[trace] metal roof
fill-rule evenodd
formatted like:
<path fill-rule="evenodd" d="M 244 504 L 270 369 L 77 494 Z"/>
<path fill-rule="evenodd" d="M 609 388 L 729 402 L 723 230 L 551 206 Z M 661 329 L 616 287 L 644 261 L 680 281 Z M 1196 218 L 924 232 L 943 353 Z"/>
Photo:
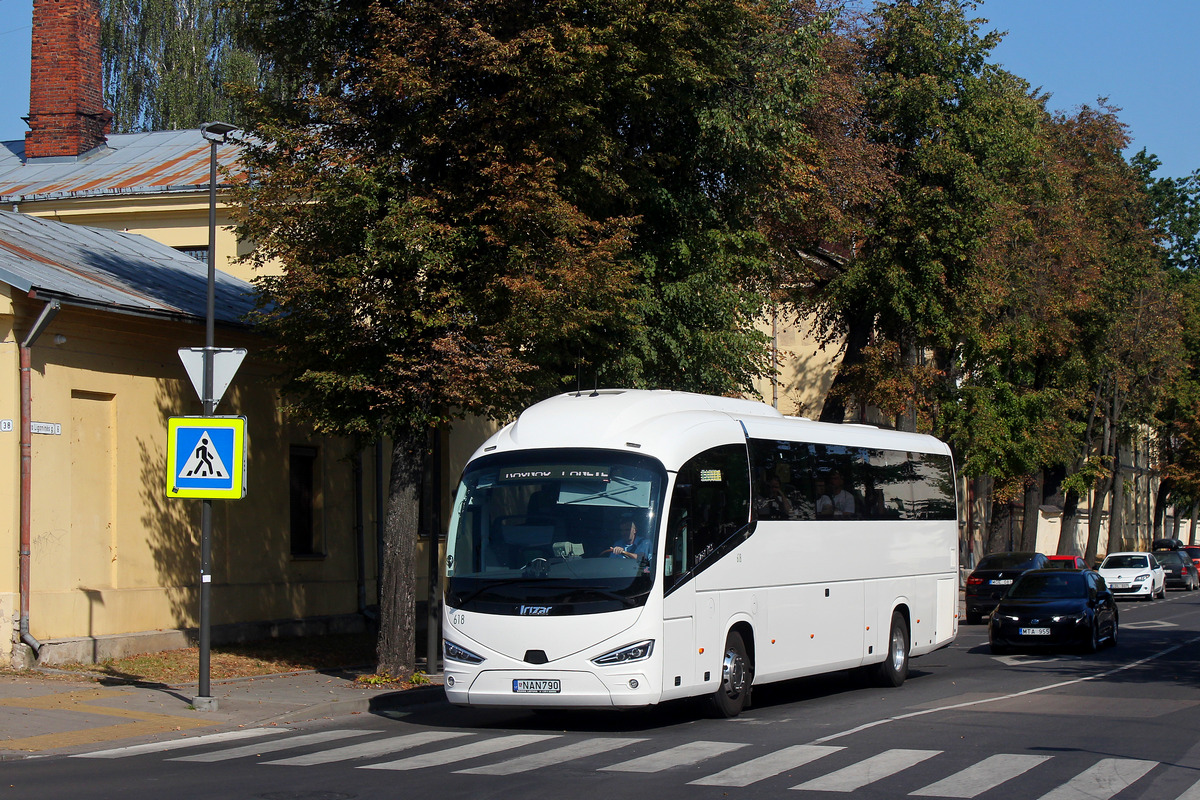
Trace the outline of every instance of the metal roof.
<path fill-rule="evenodd" d="M 193 258 L 141 235 L 57 222 L 17 213 L 0 210 L 0 281 L 19 291 L 43 299 L 59 299 L 62 303 L 154 317 L 206 319 L 208 266 Z M 215 283 L 215 321 L 236 325 L 254 306 L 252 285 L 218 270 Z"/>
<path fill-rule="evenodd" d="M 210 143 L 202 137 L 199 129 L 109 135 L 106 145 L 78 158 L 49 158 L 25 159 L 25 140 L 0 142 L 0 203 L 54 199 L 154 194 L 208 190 L 210 163 Z M 236 144 L 224 144 L 217 147 L 218 162 L 221 167 L 232 168 L 238 164 Z M 228 181 L 219 172 L 218 182 Z"/>

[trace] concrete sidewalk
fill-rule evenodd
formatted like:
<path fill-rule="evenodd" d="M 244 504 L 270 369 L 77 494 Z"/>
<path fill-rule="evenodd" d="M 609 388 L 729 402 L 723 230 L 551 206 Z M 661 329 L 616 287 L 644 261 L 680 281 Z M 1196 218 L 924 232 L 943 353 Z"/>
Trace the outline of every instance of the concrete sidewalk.
<path fill-rule="evenodd" d="M 89 680 L 83 675 L 43 672 L 0 674 L 0 761 L 52 754 L 68 754 L 147 741 L 199 735 L 243 727 L 278 725 L 359 713 L 381 713 L 411 705 L 444 701 L 440 675 L 431 676 L 432 684 L 401 691 L 363 687 L 355 683 L 356 672 L 306 672 L 211 682 L 210 691 L 218 706 L 215 711 L 198 711 L 192 708 L 196 685 L 173 686 Z"/>

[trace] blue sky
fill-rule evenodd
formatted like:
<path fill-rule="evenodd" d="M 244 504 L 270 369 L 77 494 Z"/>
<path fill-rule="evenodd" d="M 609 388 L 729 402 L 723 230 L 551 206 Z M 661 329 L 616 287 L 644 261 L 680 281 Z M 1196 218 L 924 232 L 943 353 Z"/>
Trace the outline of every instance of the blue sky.
<path fill-rule="evenodd" d="M 1145 147 L 1164 162 L 1158 175 L 1180 177 L 1200 168 L 1200 83 L 1200 0 L 992 0 L 980 4 L 975 15 L 991 20 L 988 27 L 1010 32 L 994 53 L 994 60 L 1052 95 L 1051 109 L 1068 111 L 1103 96 L 1119 108 L 1134 140 L 1131 153 Z M 32 0 L 0 0 L 0 140 L 22 139 L 26 127 L 21 118 L 28 113 L 30 25 Z"/>

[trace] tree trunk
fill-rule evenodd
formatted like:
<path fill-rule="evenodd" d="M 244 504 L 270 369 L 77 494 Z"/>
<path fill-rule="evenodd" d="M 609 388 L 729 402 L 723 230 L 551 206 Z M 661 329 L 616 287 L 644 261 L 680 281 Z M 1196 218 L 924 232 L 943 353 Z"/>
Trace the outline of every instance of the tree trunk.
<path fill-rule="evenodd" d="M 1012 514 L 1008 503 L 993 499 L 991 507 L 990 523 L 988 533 L 987 553 L 1010 552 L 1014 550 Z"/>
<path fill-rule="evenodd" d="M 1164 479 L 1159 482 L 1158 490 L 1156 493 L 1153 514 L 1153 527 L 1151 539 L 1164 538 L 1164 530 L 1166 509 L 1169 502 L 1171 490 L 1170 481 Z"/>
<path fill-rule="evenodd" d="M 1197 522 L 1200 515 L 1200 500 L 1193 502 L 1191 510 L 1189 541 L 1189 545 L 1196 545 L 1196 540 Z"/>
<path fill-rule="evenodd" d="M 1078 506 L 1080 498 L 1079 492 L 1074 489 L 1068 489 L 1065 495 L 1060 536 L 1056 554 L 1061 555 L 1079 555 L 1077 540 L 1078 534 Z"/>
<path fill-rule="evenodd" d="M 1089 508 L 1089 521 L 1088 540 L 1085 560 L 1089 564 L 1096 563 L 1103 509 L 1112 485 L 1111 472 L 1097 481 Z M 1101 457 L 1107 457 L 1111 451 L 1111 439 L 1112 427 L 1106 417 L 1102 434 Z"/>
<path fill-rule="evenodd" d="M 1021 550 L 1029 552 L 1037 551 L 1037 537 L 1040 514 L 1043 475 L 1039 473 L 1027 479 L 1023 500 L 1023 514 L 1021 538 Z"/>
<path fill-rule="evenodd" d="M 823 422 L 841 423 L 845 422 L 847 390 L 851 380 L 849 372 L 864 361 L 863 353 L 870 340 L 870 336 L 873 328 L 873 316 L 860 314 L 850 317 L 847 321 L 848 328 L 843 358 L 828 392 L 819 419 Z"/>
<path fill-rule="evenodd" d="M 1113 451 L 1112 483 L 1111 494 L 1112 498 L 1110 506 L 1108 543 L 1106 553 L 1119 551 L 1124 549 L 1124 482 L 1121 467 L 1121 455 L 1119 442 L 1114 442 Z"/>
<path fill-rule="evenodd" d="M 382 589 L 380 599 L 380 626 L 377 644 L 377 672 L 400 678 L 409 678 L 415 670 L 416 644 L 416 565 L 415 561 L 420 515 L 420 480 L 424 465 L 426 436 L 424 429 L 400 431 L 394 439 L 387 511 L 384 535 L 384 561 L 382 567 Z"/>
<path fill-rule="evenodd" d="M 981 557 L 991 551 L 989 541 L 991 497 L 991 480 L 988 476 L 972 479 L 971 499 L 968 510 L 969 518 L 969 545 L 970 563 L 966 565 L 973 569 Z"/>

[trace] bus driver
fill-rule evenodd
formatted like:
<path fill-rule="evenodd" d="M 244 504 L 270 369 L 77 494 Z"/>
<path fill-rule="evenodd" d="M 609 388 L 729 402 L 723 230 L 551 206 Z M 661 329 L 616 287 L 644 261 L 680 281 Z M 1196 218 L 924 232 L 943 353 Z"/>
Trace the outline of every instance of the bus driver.
<path fill-rule="evenodd" d="M 638 538 L 636 524 L 631 520 L 622 520 L 617 527 L 621 537 L 613 546 L 601 552 L 601 555 L 608 553 L 610 557 L 638 558 L 643 557 L 649 558 L 649 552 L 650 542 L 646 537 Z"/>

